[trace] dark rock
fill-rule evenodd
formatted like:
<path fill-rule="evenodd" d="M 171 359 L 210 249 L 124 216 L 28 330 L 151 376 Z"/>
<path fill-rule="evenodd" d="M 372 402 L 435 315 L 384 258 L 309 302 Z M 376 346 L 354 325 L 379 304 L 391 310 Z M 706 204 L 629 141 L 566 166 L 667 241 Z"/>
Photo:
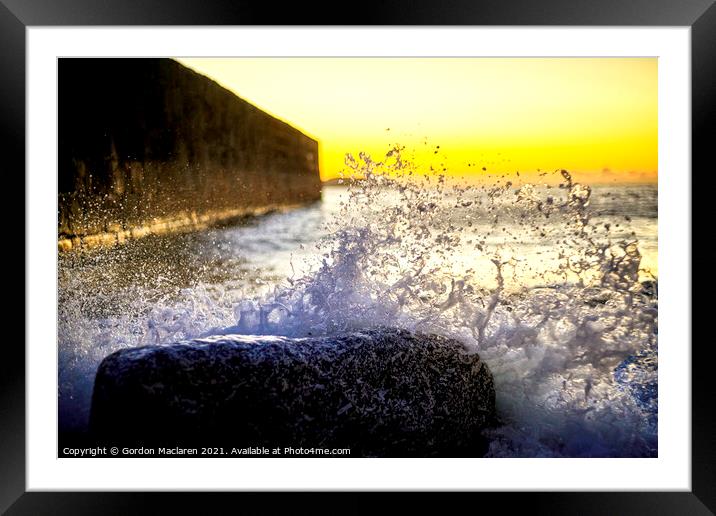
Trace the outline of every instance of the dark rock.
<path fill-rule="evenodd" d="M 481 454 L 481 430 L 494 419 L 495 395 L 491 373 L 476 353 L 468 353 L 458 341 L 434 335 L 422 335 L 394 329 L 377 329 L 331 337 L 296 339 L 267 336 L 254 337 L 226 335 L 174 344 L 121 350 L 103 359 L 96 376 L 89 428 L 94 437 L 105 439 L 140 440 L 143 445 L 151 444 L 212 446 L 219 442 L 228 446 L 351 448 L 351 456 L 460 456 Z"/>

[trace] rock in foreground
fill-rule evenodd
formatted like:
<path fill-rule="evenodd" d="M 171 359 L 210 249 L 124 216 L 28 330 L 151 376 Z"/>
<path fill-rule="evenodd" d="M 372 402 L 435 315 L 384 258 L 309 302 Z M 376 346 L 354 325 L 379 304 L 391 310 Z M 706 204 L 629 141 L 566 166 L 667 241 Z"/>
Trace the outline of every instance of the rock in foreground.
<path fill-rule="evenodd" d="M 121 350 L 103 359 L 95 379 L 90 428 L 95 437 L 147 444 L 177 446 L 289 447 L 351 448 L 351 456 L 439 456 L 479 455 L 480 432 L 494 417 L 495 395 L 491 373 L 476 353 L 468 353 L 458 341 L 433 335 L 422 335 L 394 329 L 378 329 L 329 337 L 297 339 L 280 337 L 226 335 L 174 344 Z"/>

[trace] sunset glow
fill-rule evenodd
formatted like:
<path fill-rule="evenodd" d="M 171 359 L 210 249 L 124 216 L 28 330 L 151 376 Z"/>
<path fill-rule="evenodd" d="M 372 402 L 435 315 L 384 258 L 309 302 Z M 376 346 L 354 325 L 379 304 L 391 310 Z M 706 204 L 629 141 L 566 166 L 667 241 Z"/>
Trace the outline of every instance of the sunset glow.
<path fill-rule="evenodd" d="M 403 145 L 418 165 L 428 169 L 430 165 L 454 175 L 514 174 L 518 170 L 524 178 L 542 170 L 567 169 L 592 182 L 655 182 L 657 178 L 657 59 L 651 58 L 202 58 L 177 60 L 211 78 L 253 104 L 319 140 L 321 176 L 324 180 L 336 177 L 344 167 L 344 153 L 365 151 L 380 157 L 393 143 Z"/>

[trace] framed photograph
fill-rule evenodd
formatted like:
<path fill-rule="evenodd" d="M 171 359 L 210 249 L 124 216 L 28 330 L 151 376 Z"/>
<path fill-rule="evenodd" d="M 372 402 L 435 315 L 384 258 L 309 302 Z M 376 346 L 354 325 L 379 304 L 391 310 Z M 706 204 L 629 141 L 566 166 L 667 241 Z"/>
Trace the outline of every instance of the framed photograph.
<path fill-rule="evenodd" d="M 709 0 L 676 7 L 666 2 L 637 5 L 548 2 L 538 14 L 526 2 L 387 10 L 359 15 L 352 27 L 289 10 L 279 14 L 241 4 L 114 6 L 105 10 L 79 0 L 54 4 L 2 1 L 3 121 L 11 167 L 25 171 L 26 282 L 25 349 L 11 348 L 2 411 L 3 509 L 12 514 L 113 512 L 146 508 L 150 491 L 467 491 L 542 513 L 713 514 L 716 498 L 708 347 L 691 342 L 692 173 L 705 167 L 713 109 L 716 9 Z"/>

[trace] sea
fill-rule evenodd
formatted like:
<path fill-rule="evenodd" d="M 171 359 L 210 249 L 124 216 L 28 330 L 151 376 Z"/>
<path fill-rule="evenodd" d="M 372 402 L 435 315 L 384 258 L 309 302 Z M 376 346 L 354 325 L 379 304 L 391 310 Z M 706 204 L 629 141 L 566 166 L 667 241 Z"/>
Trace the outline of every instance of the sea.
<path fill-rule="evenodd" d="M 480 355 L 494 375 L 498 423 L 486 431 L 489 457 L 654 457 L 658 455 L 658 201 L 656 184 L 585 184 L 563 169 L 549 172 L 539 181 L 496 176 L 477 181 L 456 176 L 422 175 L 395 151 L 376 162 L 364 154 L 346 157 L 348 171 L 338 184 L 324 186 L 321 201 L 296 209 L 276 212 L 196 232 L 146 237 L 115 246 L 58 254 L 58 408 L 60 432 L 83 432 L 87 427 L 94 375 L 102 358 L 119 349 L 145 345 L 159 346 L 190 338 L 221 334 L 316 336 L 387 326 L 454 337 Z"/>

